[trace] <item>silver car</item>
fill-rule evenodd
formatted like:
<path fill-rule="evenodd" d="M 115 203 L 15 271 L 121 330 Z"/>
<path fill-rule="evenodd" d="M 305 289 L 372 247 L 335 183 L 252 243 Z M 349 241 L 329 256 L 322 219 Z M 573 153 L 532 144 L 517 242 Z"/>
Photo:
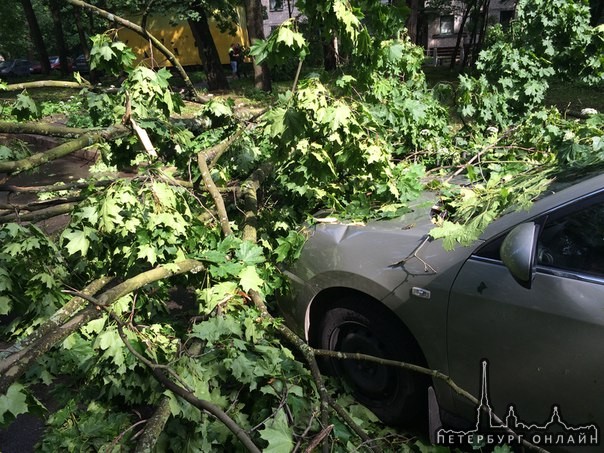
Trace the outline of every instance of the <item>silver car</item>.
<path fill-rule="evenodd" d="M 444 382 L 407 371 L 348 360 L 327 360 L 323 365 L 327 373 L 341 377 L 356 398 L 389 424 L 425 424 L 430 399 L 431 438 L 440 443 L 513 443 L 512 439 L 495 436 L 512 429 L 546 449 L 567 450 L 579 445 L 598 452 L 599 428 L 604 422 L 604 173 L 583 171 L 582 176 L 560 181 L 528 211 L 510 213 L 493 222 L 474 245 L 445 252 L 440 240 L 430 240 L 430 206 L 418 208 L 401 219 L 355 225 L 320 223 L 313 227 L 300 259 L 287 272 L 292 284 L 292 293 L 279 303 L 285 317 L 293 328 L 314 347 L 367 354 L 423 365 L 449 375 L 457 384 L 481 399 L 482 410 L 455 393 Z M 486 429 L 481 414 L 492 412 L 499 415 L 505 426 L 488 421 Z M 494 438 L 477 437 L 478 433 L 493 433 Z"/>

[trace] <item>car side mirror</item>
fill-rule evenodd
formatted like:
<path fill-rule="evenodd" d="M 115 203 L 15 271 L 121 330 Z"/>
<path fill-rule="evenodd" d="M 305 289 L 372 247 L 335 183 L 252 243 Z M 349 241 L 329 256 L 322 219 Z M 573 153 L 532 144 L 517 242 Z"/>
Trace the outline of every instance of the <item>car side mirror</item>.
<path fill-rule="evenodd" d="M 539 227 L 533 222 L 520 224 L 509 232 L 500 247 L 500 255 L 503 262 L 517 282 L 530 289 L 534 275 L 535 257 L 537 236 Z"/>

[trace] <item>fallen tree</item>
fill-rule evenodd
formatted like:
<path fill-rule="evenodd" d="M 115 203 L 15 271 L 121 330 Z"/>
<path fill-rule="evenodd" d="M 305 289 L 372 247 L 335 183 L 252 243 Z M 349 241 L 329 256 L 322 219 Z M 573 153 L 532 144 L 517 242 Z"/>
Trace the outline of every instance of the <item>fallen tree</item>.
<path fill-rule="evenodd" d="M 14 317 L 3 329 L 4 350 L 0 353 L 0 390 L 17 402 L 0 413 L 5 421 L 35 406 L 24 384 L 69 381 L 39 448 L 59 452 L 71 442 L 97 449 L 121 447 L 143 451 L 170 449 L 233 449 L 294 451 L 302 449 L 396 451 L 409 444 L 409 435 L 385 427 L 322 374 L 316 358 L 365 360 L 418 372 L 443 380 L 475 404 L 477 400 L 439 372 L 380 358 L 311 349 L 274 314 L 275 293 L 286 288 L 279 264 L 295 259 L 304 240 L 301 225 L 318 208 L 356 220 L 392 216 L 407 210 L 407 202 L 422 190 L 426 165 L 433 188 L 444 169 L 448 175 L 469 172 L 479 179 L 527 171 L 558 159 L 543 146 L 541 118 L 554 113 L 541 113 L 509 128 L 475 138 L 468 132 L 463 153 L 454 144 L 445 109 L 434 100 L 419 69 L 424 54 L 403 39 L 368 47 L 377 53 L 356 59 L 375 65 L 327 83 L 318 76 L 298 79 L 304 61 L 301 52 L 293 89 L 250 118 L 243 119 L 228 100 L 215 100 L 195 109 L 195 120 L 178 118 L 180 99 L 169 87 L 169 74 L 126 66 L 122 83 L 114 90 L 90 90 L 82 92 L 80 113 L 93 128 L 87 131 L 0 123 L 8 133 L 43 131 L 73 139 L 50 151 L 0 162 L 5 172 L 19 173 L 93 144 L 106 164 L 137 171 L 135 177 L 114 173 L 107 180 L 65 183 L 54 186 L 22 186 L 9 182 L 0 187 L 5 193 L 54 194 L 51 199 L 24 203 L 3 202 L 0 232 L 0 313 Z M 31 221 L 59 212 L 71 213 L 64 231 L 49 237 Z M 501 198 L 501 185 L 492 183 L 478 201 L 491 208 L 488 217 L 510 207 L 510 200 Z M 572 129 L 583 144 L 601 126 L 560 125 Z M 363 23 L 352 20 L 343 29 L 350 41 L 364 35 Z M 466 222 L 475 219 L 476 205 L 458 205 L 458 213 Z M 283 32 L 292 51 L 300 41 L 291 22 Z M 78 427 L 89 425 L 104 427 L 86 438 Z M 529 199 L 535 188 L 528 184 L 521 193 Z M 121 60 L 120 45 L 109 49 Z M 270 39 L 279 40 L 280 30 Z"/>

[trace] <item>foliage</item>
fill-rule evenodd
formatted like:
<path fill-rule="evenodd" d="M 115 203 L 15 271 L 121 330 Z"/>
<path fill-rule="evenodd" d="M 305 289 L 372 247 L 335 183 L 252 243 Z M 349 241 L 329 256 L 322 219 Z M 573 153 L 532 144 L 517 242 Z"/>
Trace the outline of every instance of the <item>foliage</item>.
<path fill-rule="evenodd" d="M 63 285 L 72 282 L 69 278 L 69 269 L 56 244 L 36 226 L 22 226 L 15 224 L 5 224 L 0 230 L 0 313 L 17 315 L 9 325 L 2 327 L 2 332 L 8 336 L 22 335 L 29 333 L 46 318 L 50 315 L 66 300 L 66 296 L 61 292 Z"/>
<path fill-rule="evenodd" d="M 580 76 L 584 81 L 594 84 L 602 83 L 604 76 L 601 58 L 603 41 L 598 31 L 589 25 L 589 9 L 584 3 L 571 0 L 549 0 L 523 1 L 517 4 L 517 17 L 510 32 L 506 34 L 497 26 L 489 28 L 488 45 L 480 54 L 476 66 L 479 77 L 461 76 L 458 97 L 458 109 L 464 121 L 472 121 L 475 126 L 483 130 L 490 126 L 504 128 L 542 107 L 552 77 L 570 78 Z"/>
<path fill-rule="evenodd" d="M 38 107 L 33 99 L 25 91 L 18 95 L 12 109 L 12 113 L 16 119 L 21 121 L 38 119 L 41 117 L 41 113 Z"/>
<path fill-rule="evenodd" d="M 341 39 L 341 55 L 353 54 L 361 56 L 369 54 L 371 47 L 371 38 L 367 29 L 362 22 L 364 14 L 358 4 L 344 0 L 300 0 L 295 4 L 307 16 L 310 29 L 318 31 L 323 43 L 329 42 L 335 35 Z"/>
<path fill-rule="evenodd" d="M 305 39 L 296 29 L 296 21 L 290 19 L 285 21 L 276 28 L 266 40 L 258 40 L 252 46 L 250 50 L 250 54 L 256 61 L 259 64 L 266 60 L 271 66 L 275 66 L 286 63 L 291 59 L 296 57 L 301 60 L 305 58 L 308 52 L 308 47 Z"/>
<path fill-rule="evenodd" d="M 93 45 L 90 55 L 90 68 L 105 71 L 113 75 L 118 75 L 125 69 L 131 68 L 135 58 L 135 54 L 123 43 L 119 41 L 114 41 L 106 34 L 100 34 L 91 37 Z"/>
<path fill-rule="evenodd" d="M 461 128 L 427 84 L 422 69 L 423 51 L 397 32 L 405 8 L 386 9 L 379 1 L 300 1 L 308 15 L 310 28 L 319 27 L 323 41 L 339 35 L 347 62 L 334 74 L 310 74 L 292 90 L 280 95 L 257 124 L 242 124 L 234 101 L 211 100 L 189 122 L 176 117 L 183 102 L 171 89 L 169 72 L 132 66 L 132 51 L 106 34 L 94 38 L 91 65 L 119 78 L 118 88 L 85 90 L 69 103 L 70 125 L 87 126 L 136 125 L 144 130 L 155 148 L 152 152 L 134 135 L 101 145 L 105 162 L 138 167 L 138 174 L 100 187 L 91 180 L 65 228 L 52 239 L 37 227 L 11 223 L 0 228 L 0 314 L 13 317 L 3 333 L 7 340 L 21 340 L 68 301 L 65 289 L 82 288 L 101 276 L 115 277 L 116 283 L 128 281 L 151 269 L 187 259 L 199 260 L 204 270 L 147 284 L 118 300 L 43 357 L 0 400 L 0 418 L 6 422 L 38 405 L 26 390 L 32 383 L 56 384 L 62 407 L 48 419 L 49 428 L 39 447 L 44 451 L 83 449 L 131 449 L 149 412 L 166 396 L 171 415 L 156 449 L 189 451 L 240 450 L 239 440 L 221 422 L 164 389 L 124 342 L 196 395 L 222 409 L 266 451 L 291 451 L 298 443 L 303 449 L 325 428 L 319 420 L 321 405 L 317 385 L 306 365 L 280 336 L 281 320 L 264 317 L 250 301 L 250 292 L 271 300 L 277 292 L 287 290 L 278 265 L 296 260 L 305 240 L 300 224 L 321 209 L 341 218 L 360 220 L 399 216 L 427 185 L 440 193 L 444 214 L 431 233 L 448 248 L 474 241 L 491 221 L 509 209 L 525 208 L 543 191 L 559 167 L 581 167 L 604 159 L 604 118 L 597 114 L 584 121 L 572 121 L 541 107 L 549 78 L 570 70 L 547 53 L 565 40 L 560 27 L 583 21 L 580 7 L 540 25 L 550 27 L 541 39 L 534 36 L 541 19 L 524 12 L 514 38 L 495 31 L 477 66 L 477 77 L 461 76 L 457 90 L 457 108 L 466 126 Z M 427 447 L 385 427 L 331 382 L 327 389 L 384 451 L 429 451 Z M 273 64 L 309 59 L 312 45 L 292 20 L 252 49 L 255 56 Z M 228 140 L 237 130 L 241 137 L 210 168 L 211 178 L 221 188 L 234 234 L 223 234 L 211 194 L 199 187 L 198 157 Z M 260 164 L 273 170 L 258 194 L 258 244 L 241 239 L 244 221 L 241 189 Z M 363 447 L 350 428 L 332 413 L 331 451 L 351 451 Z M 55 112 L 64 106 L 36 104 L 22 92 L 13 111 L 22 120 Z M 0 147 L 0 159 L 18 159 L 20 149 Z M 467 185 L 452 184 L 451 167 L 464 175 Z M 119 1 L 122 8 L 142 7 L 142 1 Z M 229 8 L 230 2 L 207 2 L 202 7 Z M 580 52 L 582 40 L 571 38 L 573 52 Z M 159 1 L 158 7 L 177 4 Z M 551 8 L 564 7 L 558 0 Z"/>
<path fill-rule="evenodd" d="M 295 93 L 288 93 L 282 97 L 282 105 L 272 110 L 266 117 L 265 131 L 271 142 L 277 145 L 273 156 L 278 167 L 277 181 L 284 191 L 295 199 L 298 206 L 313 210 L 323 207 L 336 210 L 348 210 L 348 215 L 366 217 L 363 213 L 371 207 L 381 210 L 380 204 L 387 200 L 393 200 L 395 204 L 389 204 L 388 210 L 403 207 L 409 193 L 419 190 L 419 180 L 397 180 L 396 176 L 409 166 L 404 164 L 395 165 L 391 160 L 392 146 L 377 133 L 381 126 L 361 104 L 338 97 L 317 78 L 309 78 L 302 82 Z"/>
<path fill-rule="evenodd" d="M 494 129 L 485 142 L 475 144 L 471 154 L 480 157 L 476 166 L 467 166 L 467 173 L 471 187 L 445 186 L 443 202 L 451 217 L 438 220 L 438 227 L 430 231 L 434 238 L 444 238 L 445 247 L 451 249 L 458 243 L 468 245 L 478 238 L 491 221 L 510 209 L 526 209 L 549 185 L 561 169 L 582 168 L 602 162 L 604 158 L 604 123 L 602 115 L 595 115 L 585 122 L 571 121 L 565 119 L 555 110 L 544 109 L 527 116 L 511 133 L 499 134 Z"/>
<path fill-rule="evenodd" d="M 107 406 L 94 401 L 80 411 L 75 400 L 71 400 L 62 408 L 50 416 L 48 424 L 50 428 L 48 433 L 39 446 L 40 451 L 77 451 L 83 446 L 100 451 L 113 451 L 118 447 L 120 451 L 125 448 L 133 433 L 127 431 L 132 418 L 130 414 L 124 413 L 119 413 Z M 112 434 L 116 432 L 122 432 L 126 434 L 120 439 L 113 440 Z"/>
<path fill-rule="evenodd" d="M 520 0 L 517 6 L 517 18 L 513 32 L 515 41 L 521 44 L 526 51 L 548 60 L 557 73 L 571 77 L 585 66 L 585 55 L 590 55 L 586 50 L 592 39 L 593 29 L 590 25 L 590 13 L 588 5 L 581 1 L 557 0 Z"/>

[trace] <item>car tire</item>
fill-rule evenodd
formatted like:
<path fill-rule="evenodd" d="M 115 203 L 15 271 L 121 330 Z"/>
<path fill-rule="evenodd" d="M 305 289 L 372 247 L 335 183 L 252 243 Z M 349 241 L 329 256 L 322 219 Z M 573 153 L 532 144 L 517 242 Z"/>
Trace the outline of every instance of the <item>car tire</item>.
<path fill-rule="evenodd" d="M 421 429 L 425 428 L 427 420 L 427 379 L 421 374 L 400 368 L 381 365 L 365 361 L 334 359 L 329 359 L 321 363 L 325 372 L 342 379 L 357 400 L 368 408 L 386 424 Z M 365 299 L 341 301 L 325 312 L 321 320 L 316 343 L 322 349 L 352 353 L 357 352 L 392 360 L 416 363 L 421 363 L 418 349 L 415 342 L 400 323 L 392 319 L 394 315 L 382 307 Z"/>

